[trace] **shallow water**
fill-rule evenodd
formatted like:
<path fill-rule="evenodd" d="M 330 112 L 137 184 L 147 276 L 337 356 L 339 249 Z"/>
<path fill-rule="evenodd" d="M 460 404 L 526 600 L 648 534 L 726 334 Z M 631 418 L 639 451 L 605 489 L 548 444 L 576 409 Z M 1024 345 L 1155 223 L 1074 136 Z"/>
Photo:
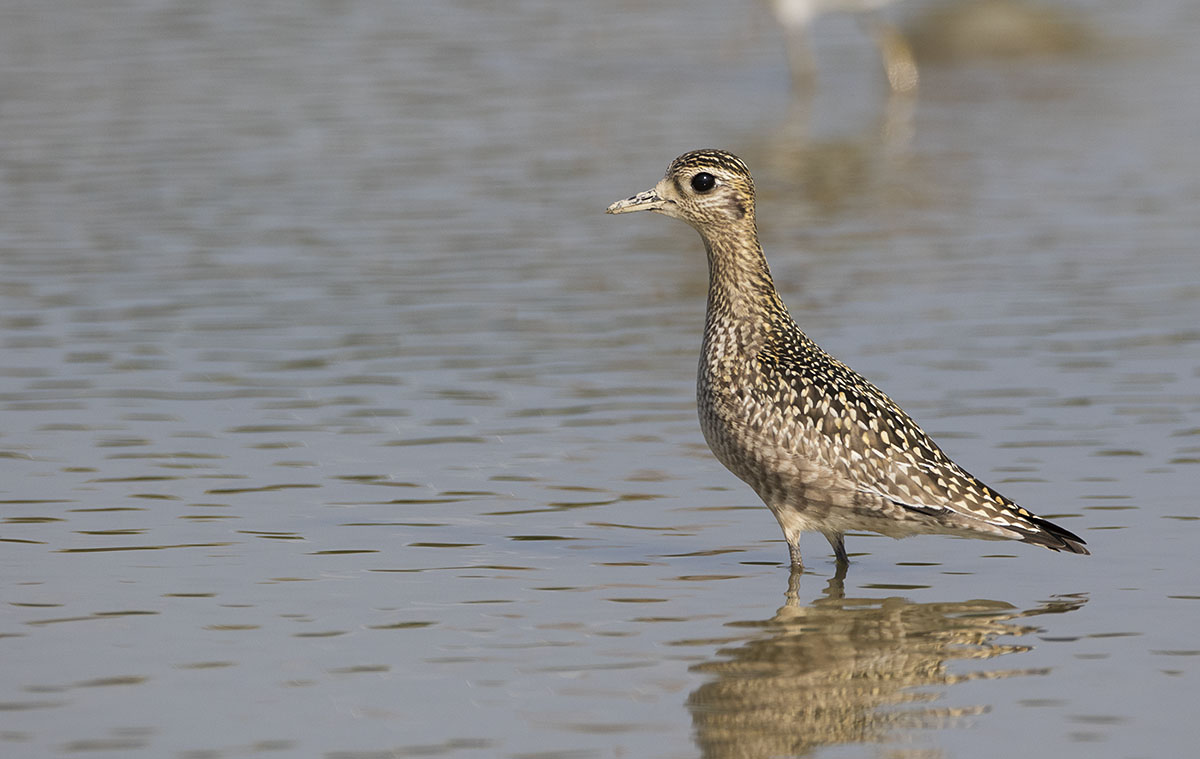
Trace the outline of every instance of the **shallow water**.
<path fill-rule="evenodd" d="M 1180 756 L 1195 746 L 1200 596 L 1194 573 L 1200 445 L 1200 265 L 1194 241 L 1200 186 L 1197 7 L 1185 0 L 1076 2 L 1066 8 L 1104 40 L 1095 50 L 1064 57 L 927 67 L 915 102 L 887 98 L 861 30 L 846 18 L 821 21 L 819 91 L 808 103 L 790 99 L 779 39 L 765 13 L 733 4 L 563 6 L 559 3 L 167 2 L 12 3 L 0 10 L 0 560 L 2 564 L 0 752 L 5 756 L 233 757 L 237 756 L 776 757 Z M 696 234 L 661 217 L 604 217 L 606 204 L 652 185 L 675 154 L 710 144 L 738 151 L 757 173 L 762 234 L 782 294 L 807 333 L 889 391 L 963 465 L 1031 509 L 1084 536 L 1094 556 L 1065 556 L 1023 545 L 951 539 L 850 536 L 850 572 L 838 578 L 819 535 L 804 542 L 810 572 L 789 584 L 785 547 L 771 514 L 709 455 L 695 422 L 693 387 L 706 273 Z"/>

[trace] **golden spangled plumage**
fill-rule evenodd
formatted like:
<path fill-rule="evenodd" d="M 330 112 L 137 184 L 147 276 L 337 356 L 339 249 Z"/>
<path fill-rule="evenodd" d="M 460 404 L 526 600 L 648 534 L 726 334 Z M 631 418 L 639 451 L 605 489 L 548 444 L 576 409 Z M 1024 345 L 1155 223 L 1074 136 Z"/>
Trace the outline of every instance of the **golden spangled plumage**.
<path fill-rule="evenodd" d="M 719 461 L 756 491 L 782 526 L 794 566 L 802 567 L 798 540 L 803 531 L 820 531 L 828 539 L 839 562 L 845 563 L 844 532 L 863 529 L 894 537 L 936 532 L 994 539 L 1015 539 L 1060 551 L 1088 554 L 1081 537 L 1034 515 L 993 490 L 953 462 L 886 394 L 814 343 L 796 325 L 778 296 L 756 232 L 754 184 L 747 166 L 733 154 L 718 150 L 697 150 L 676 158 L 655 188 L 610 205 L 609 214 L 648 210 L 683 220 L 699 231 L 708 254 L 709 282 L 706 323 L 696 391 L 703 435 Z"/>

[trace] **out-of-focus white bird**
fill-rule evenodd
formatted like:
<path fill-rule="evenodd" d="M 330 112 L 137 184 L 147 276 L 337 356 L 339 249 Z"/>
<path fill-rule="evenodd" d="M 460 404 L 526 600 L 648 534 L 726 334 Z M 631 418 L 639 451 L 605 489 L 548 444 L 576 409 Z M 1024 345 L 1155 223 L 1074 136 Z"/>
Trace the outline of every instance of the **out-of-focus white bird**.
<path fill-rule="evenodd" d="M 881 17 L 879 10 L 895 0 L 770 0 L 771 9 L 784 30 L 793 85 L 799 89 L 811 87 L 815 77 L 815 67 L 810 46 L 809 34 L 813 20 L 823 13 L 840 11 L 855 13 L 873 39 L 879 52 L 890 87 L 894 92 L 908 92 L 916 89 L 919 79 L 918 70 L 911 48 L 901 33 Z"/>

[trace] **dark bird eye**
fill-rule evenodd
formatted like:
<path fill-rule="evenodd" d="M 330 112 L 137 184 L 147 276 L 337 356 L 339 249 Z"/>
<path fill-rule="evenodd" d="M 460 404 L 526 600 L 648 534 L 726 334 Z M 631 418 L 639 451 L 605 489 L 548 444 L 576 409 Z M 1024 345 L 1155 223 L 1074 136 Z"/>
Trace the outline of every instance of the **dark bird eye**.
<path fill-rule="evenodd" d="M 705 193 L 711 190 L 716 185 L 716 179 L 713 175 L 706 172 L 701 172 L 693 176 L 691 180 L 691 186 L 696 192 Z"/>

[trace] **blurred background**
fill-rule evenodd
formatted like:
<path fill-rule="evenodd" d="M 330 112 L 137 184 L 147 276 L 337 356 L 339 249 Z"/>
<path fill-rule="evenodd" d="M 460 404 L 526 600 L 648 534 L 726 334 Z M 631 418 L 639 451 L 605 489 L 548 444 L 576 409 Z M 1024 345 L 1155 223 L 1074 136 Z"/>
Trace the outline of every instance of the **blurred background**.
<path fill-rule="evenodd" d="M 1195 580 L 1200 462 L 1200 271 L 1194 238 L 1200 197 L 1200 6 L 1190 0 L 988 0 L 872 2 L 410 2 L 406 0 L 11 0 L 0 5 L 0 534 L 0 751 L 4 756 L 237 757 L 833 757 L 1184 756 L 1195 747 L 1200 593 Z M 607 204 L 652 186 L 675 155 L 702 146 L 733 150 L 756 172 L 760 231 L 782 296 L 807 334 L 885 389 L 961 464 L 1020 503 L 1086 538 L 1094 556 L 1064 556 L 1022 545 L 943 538 L 849 537 L 850 573 L 838 578 L 819 535 L 804 544 L 810 571 L 789 583 L 786 548 L 770 513 L 710 455 L 698 431 L 693 398 L 707 271 L 696 233 L 659 216 L 605 217 Z"/>

